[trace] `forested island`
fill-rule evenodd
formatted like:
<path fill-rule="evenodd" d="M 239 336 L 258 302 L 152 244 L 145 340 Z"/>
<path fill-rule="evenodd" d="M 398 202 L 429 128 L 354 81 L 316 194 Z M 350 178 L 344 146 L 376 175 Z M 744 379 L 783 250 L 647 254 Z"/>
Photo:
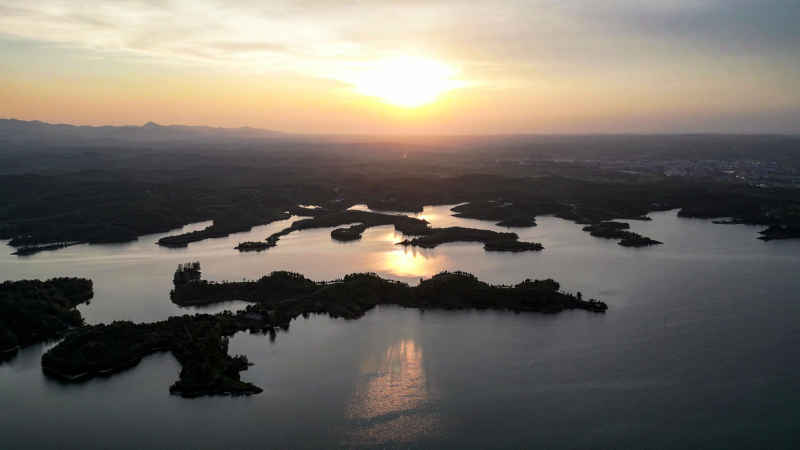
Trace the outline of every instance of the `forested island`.
<path fill-rule="evenodd" d="M 462 227 L 449 227 L 445 228 L 431 228 L 428 233 L 412 239 L 407 239 L 397 244 L 407 246 L 416 246 L 424 248 L 434 248 L 441 244 L 452 242 L 479 242 L 484 243 L 484 249 L 488 251 L 506 251 L 510 252 L 533 251 L 539 251 L 543 249 L 542 245 L 538 243 L 524 242 L 518 241 L 518 235 L 515 233 L 499 233 L 494 231 L 468 228 Z"/>
<path fill-rule="evenodd" d="M 19 348 L 61 337 L 68 329 L 83 325 L 83 319 L 76 306 L 89 300 L 93 295 L 92 280 L 77 278 L 55 278 L 46 281 L 36 280 L 8 281 L 0 283 L 0 356 L 12 357 Z"/>
<path fill-rule="evenodd" d="M 558 283 L 552 280 L 525 280 L 513 286 L 491 285 L 480 281 L 473 275 L 461 272 L 444 272 L 422 281 L 414 287 L 369 273 L 349 274 L 338 280 L 324 282 L 312 281 L 297 273 L 278 271 L 255 281 L 215 283 L 202 280 L 199 263 L 180 265 L 174 276 L 174 288 L 171 294 L 172 301 L 180 305 L 201 305 L 236 299 L 254 303 L 238 313 L 185 315 L 154 323 L 142 324 L 122 322 L 84 327 L 71 333 L 60 343 L 43 355 L 42 364 L 45 373 L 63 380 L 74 381 L 116 372 L 136 365 L 146 355 L 160 351 L 170 351 L 182 365 L 179 378 L 169 389 L 172 394 L 188 397 L 223 394 L 246 395 L 260 393 L 261 389 L 240 379 L 239 373 L 248 367 L 247 357 L 228 355 L 228 336 L 243 330 L 270 334 L 274 339 L 277 330 L 288 330 L 291 321 L 301 315 L 321 314 L 348 319 L 357 319 L 379 304 L 426 309 L 489 309 L 522 312 L 555 313 L 573 308 L 599 313 L 607 311 L 607 304 L 596 300 L 584 300 L 581 295 L 562 292 Z"/>
<path fill-rule="evenodd" d="M 27 245 L 19 247 L 11 254 L 21 256 L 27 256 L 35 254 L 46 251 L 56 250 L 68 247 L 77 243 L 51 243 L 53 244 L 33 245 Z"/>
<path fill-rule="evenodd" d="M 606 304 L 592 300 L 584 300 L 580 294 L 573 295 L 561 292 L 559 284 L 552 280 L 526 280 L 513 286 L 491 285 L 480 281 L 473 275 L 462 272 L 443 272 L 413 287 L 401 282 L 383 279 L 372 273 L 348 275 L 341 279 L 332 281 L 312 281 L 300 274 L 283 271 L 276 271 L 255 281 L 211 282 L 202 279 L 199 262 L 180 265 L 174 274 L 174 287 L 170 294 L 172 301 L 181 306 L 192 306 L 205 305 L 234 300 L 241 300 L 264 305 L 282 303 L 289 299 L 317 304 L 321 298 L 327 298 L 323 312 L 329 313 L 335 317 L 356 318 L 376 305 L 387 304 L 421 308 L 458 309 L 495 309 L 516 311 L 557 312 L 567 309 L 584 309 L 600 312 L 606 311 Z M 329 298 L 331 293 L 336 293 L 335 299 Z"/>
<path fill-rule="evenodd" d="M 345 228 L 338 228 L 331 231 L 331 235 L 332 239 L 340 241 L 350 241 L 357 240 L 361 239 L 362 233 L 366 230 L 367 226 L 364 224 L 355 224 Z"/>
<path fill-rule="evenodd" d="M 359 210 L 331 211 L 323 209 L 309 211 L 313 217 L 296 221 L 286 228 L 267 237 L 265 242 L 242 242 L 235 248 L 241 251 L 259 251 L 275 246 L 280 238 L 294 231 L 317 228 L 335 227 L 348 224 L 355 224 L 348 227 L 334 229 L 331 233 L 332 240 L 349 241 L 360 239 L 362 234 L 367 228 L 384 225 L 393 225 L 396 231 L 414 238 L 403 240 L 397 244 L 405 246 L 418 246 L 424 248 L 434 248 L 441 244 L 452 242 L 482 242 L 486 251 L 506 251 L 513 252 L 542 250 L 543 246 L 538 243 L 520 242 L 516 233 L 500 233 L 495 231 L 461 227 L 452 227 L 440 228 L 430 227 L 427 221 L 399 214 L 386 214 Z"/>
<path fill-rule="evenodd" d="M 633 232 L 629 231 L 630 226 L 628 223 L 611 221 L 600 222 L 584 227 L 583 230 L 588 232 L 593 236 L 608 239 L 619 239 L 618 245 L 628 247 L 644 247 L 663 244 L 660 242 Z"/>

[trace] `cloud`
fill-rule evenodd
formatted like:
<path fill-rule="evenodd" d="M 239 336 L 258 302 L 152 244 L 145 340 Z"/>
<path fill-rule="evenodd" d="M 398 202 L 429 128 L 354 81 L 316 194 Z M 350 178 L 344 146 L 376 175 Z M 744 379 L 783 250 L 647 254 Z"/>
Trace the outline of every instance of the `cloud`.
<path fill-rule="evenodd" d="M 333 59 L 357 61 L 403 51 L 436 52 L 435 56 L 478 67 L 536 64 L 565 69 L 601 64 L 650 64 L 653 59 L 712 54 L 771 56 L 796 51 L 800 3 L 795 0 L 684 0 L 662 1 L 619 0 L 539 0 L 498 2 L 473 0 L 422 1 L 352 0 L 251 1 L 177 0 L 163 2 L 154 0 L 120 1 L 0 0 L 0 31 L 7 35 L 45 42 L 63 43 L 102 51 L 127 52 L 172 60 L 178 59 L 206 63 L 235 63 L 240 70 L 245 60 L 256 67 L 318 72 Z M 260 53 L 265 59 L 253 60 L 253 53 Z"/>
<path fill-rule="evenodd" d="M 32 62 L 61 70 L 136 73 L 136 69 L 155 71 L 170 65 L 237 74 L 269 74 L 268 80 L 290 75 L 301 79 L 326 79 L 340 91 L 345 74 L 380 58 L 409 54 L 443 61 L 460 70 L 460 77 L 484 90 L 507 90 L 507 98 L 525 105 L 537 105 L 546 97 L 552 107 L 579 107 L 591 98 L 611 108 L 619 104 L 645 104 L 677 111 L 675 115 L 712 102 L 723 103 L 730 111 L 800 110 L 800 26 L 800 1 L 796 0 L 381 0 L 82 0 L 0 0 L 0 62 L 0 69 L 7 66 L 17 73 Z M 65 63 L 65 55 L 75 52 L 93 54 L 98 59 L 90 64 Z M 32 43 L 22 51 L 8 44 L 12 39 Z M 58 46 L 58 62 L 53 62 L 52 46 Z"/>

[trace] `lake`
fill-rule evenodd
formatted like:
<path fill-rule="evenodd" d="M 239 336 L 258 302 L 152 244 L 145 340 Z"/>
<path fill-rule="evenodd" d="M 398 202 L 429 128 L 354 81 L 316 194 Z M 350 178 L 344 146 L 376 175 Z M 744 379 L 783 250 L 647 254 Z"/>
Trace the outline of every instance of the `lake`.
<path fill-rule="evenodd" d="M 170 250 L 154 244 L 163 234 L 146 236 L 127 244 L 81 245 L 25 257 L 15 257 L 5 242 L 0 244 L 0 280 L 78 276 L 94 280 L 95 295 L 90 304 L 79 307 L 88 324 L 117 320 L 154 321 L 178 314 L 242 308 L 240 301 L 208 308 L 180 308 L 169 301 L 172 275 L 178 263 L 199 260 L 208 280 L 255 279 L 274 270 L 294 270 L 316 280 L 334 279 L 351 272 L 369 271 L 413 284 L 442 270 L 464 270 L 492 283 L 515 283 L 527 278 L 555 278 L 565 290 L 606 301 L 610 307 L 606 315 L 575 311 L 551 315 L 469 311 L 453 312 L 380 307 L 353 321 L 317 316 L 298 319 L 272 343 L 267 336 L 240 333 L 231 338 L 231 354 L 245 353 L 254 365 L 240 375 L 265 390 L 254 397 L 185 399 L 168 395 L 168 387 L 177 379 L 180 366 L 169 353 L 153 355 L 131 370 L 79 384 L 63 384 L 42 376 L 40 355 L 54 343 L 27 348 L 11 361 L 0 365 L 0 448 L 224 448 L 228 449 L 321 447 L 576 448 L 792 448 L 795 444 L 795 404 L 800 403 L 800 240 L 764 242 L 756 239 L 759 228 L 680 218 L 670 211 L 651 214 L 652 222 L 630 222 L 633 231 L 665 243 L 661 246 L 633 250 L 587 234 L 577 224 L 552 217 L 538 217 L 536 227 L 515 230 L 524 241 L 542 242 L 545 251 L 513 254 L 485 252 L 479 243 L 446 244 L 427 251 L 393 245 L 402 238 L 389 226 L 367 229 L 361 241 L 344 243 L 331 240 L 330 229 L 307 230 L 283 236 L 276 247 L 260 253 L 240 253 L 232 248 L 241 241 L 261 240 L 292 222 L 277 222 L 246 232 Z M 449 206 L 426 207 L 419 215 L 438 227 L 456 225 L 507 231 L 488 222 L 451 217 Z M 203 228 L 208 222 L 184 226 L 184 231 Z"/>

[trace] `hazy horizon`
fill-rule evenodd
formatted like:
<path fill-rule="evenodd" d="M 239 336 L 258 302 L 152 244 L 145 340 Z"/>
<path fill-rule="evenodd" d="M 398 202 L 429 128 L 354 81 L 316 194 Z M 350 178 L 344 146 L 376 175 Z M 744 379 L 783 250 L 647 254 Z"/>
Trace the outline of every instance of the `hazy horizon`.
<path fill-rule="evenodd" d="M 212 130 L 247 130 L 268 132 L 287 136 L 315 136 L 346 137 L 350 136 L 377 137 L 504 137 L 544 137 L 621 136 L 761 136 L 784 136 L 791 137 L 800 136 L 800 132 L 738 132 L 700 131 L 650 132 L 598 132 L 550 133 L 546 132 L 474 133 L 458 133 L 394 132 L 336 133 L 294 132 L 271 128 L 256 127 L 245 125 L 235 126 L 221 126 L 198 123 L 161 123 L 150 121 L 144 123 L 96 124 L 61 122 L 49 122 L 37 119 L 23 119 L 12 117 L 0 117 L 0 121 L 14 121 L 26 123 L 38 123 L 43 125 L 97 128 L 143 128 L 150 125 L 166 128 L 172 127 L 205 128 Z"/>
<path fill-rule="evenodd" d="M 81 2 L 0 0 L 0 116 L 83 125 L 124 125 L 150 122 L 229 127 L 245 126 L 307 134 L 567 134 L 800 133 L 800 51 L 797 46 L 800 3 L 784 0 L 685 0 L 663 3 L 616 0 L 607 2 L 534 0 L 510 3 L 453 0 L 397 3 L 384 0 L 333 3 L 326 0 L 260 2 L 172 1 Z"/>

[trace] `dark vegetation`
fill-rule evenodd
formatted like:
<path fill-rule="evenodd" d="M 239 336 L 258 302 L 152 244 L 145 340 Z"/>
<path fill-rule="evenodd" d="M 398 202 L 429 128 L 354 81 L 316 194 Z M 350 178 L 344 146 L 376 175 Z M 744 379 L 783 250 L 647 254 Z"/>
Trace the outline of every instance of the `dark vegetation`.
<path fill-rule="evenodd" d="M 775 240 L 800 238 L 800 225 L 791 224 L 793 225 L 772 225 L 759 233 L 762 235 L 758 238 L 765 241 Z"/>
<path fill-rule="evenodd" d="M 663 243 L 645 236 L 642 236 L 636 233 L 631 233 L 617 243 L 620 245 L 626 247 L 645 247 L 655 245 L 660 245 Z"/>
<path fill-rule="evenodd" d="M 385 225 L 393 225 L 396 230 L 404 234 L 413 235 L 426 232 L 429 228 L 428 222 L 408 216 L 396 214 L 387 214 L 356 210 L 334 211 L 319 209 L 314 211 L 314 217 L 300 220 L 293 222 L 291 226 L 273 235 L 280 236 L 299 230 L 339 226 L 358 222 L 366 228 Z"/>
<path fill-rule="evenodd" d="M 522 228 L 536 226 L 535 218 L 529 217 L 516 216 L 506 219 L 500 221 L 495 225 L 511 228 Z"/>
<path fill-rule="evenodd" d="M 540 251 L 544 249 L 543 245 L 539 243 L 519 241 L 515 239 L 495 239 L 484 242 L 484 250 L 489 251 L 510 252 L 514 253 L 526 251 Z"/>
<path fill-rule="evenodd" d="M 496 224 L 500 226 L 511 227 L 530 227 L 536 225 L 535 219 L 535 215 L 528 214 L 513 207 L 513 203 L 492 200 L 486 201 L 472 202 L 459 205 L 451 209 L 455 212 L 454 216 L 459 217 L 491 221 L 498 221 Z"/>
<path fill-rule="evenodd" d="M 619 245 L 627 247 L 642 247 L 661 244 L 661 242 L 651 239 L 629 231 L 630 226 L 629 223 L 610 221 L 596 223 L 583 228 L 584 231 L 588 231 L 592 236 L 609 239 L 619 239 Z"/>
<path fill-rule="evenodd" d="M 405 307 L 447 309 L 492 309 L 525 312 L 556 313 L 564 310 L 579 309 L 601 313 L 607 311 L 606 303 L 594 300 L 583 300 L 580 293 L 574 295 L 562 292 L 558 283 L 552 280 L 526 280 L 513 286 L 494 286 L 480 281 L 472 275 L 461 272 L 443 272 L 413 287 L 401 282 L 383 279 L 372 273 L 352 274 L 331 282 L 316 282 L 292 272 L 275 272 L 256 281 L 213 283 L 200 279 L 200 264 L 190 263 L 178 267 L 171 297 L 179 305 L 209 304 L 235 299 L 245 300 L 254 303 L 236 314 L 227 311 L 219 314 L 173 317 L 165 321 L 147 324 L 123 322 L 85 327 L 72 333 L 42 357 L 42 367 L 47 374 L 68 381 L 73 381 L 116 372 L 136 365 L 144 356 L 159 351 L 171 351 L 182 365 L 179 379 L 170 388 L 170 393 L 188 397 L 223 394 L 246 395 L 259 393 L 262 389 L 240 380 L 239 373 L 249 365 L 245 356 L 229 356 L 227 337 L 239 331 L 267 333 L 274 339 L 277 330 L 288 330 L 291 320 L 301 315 L 322 314 L 355 320 L 377 305 L 397 305 Z"/>
<path fill-rule="evenodd" d="M 203 315 L 173 317 L 161 322 L 145 324 L 137 324 L 130 322 L 117 322 L 85 327 L 67 336 L 65 340 L 42 356 L 42 367 L 46 374 L 67 381 L 77 381 L 100 375 L 108 375 L 137 365 L 144 356 L 160 351 L 170 351 L 182 365 L 179 378 L 170 388 L 170 393 L 187 397 L 218 394 L 245 395 L 260 393 L 261 389 L 249 383 L 240 381 L 239 373 L 249 365 L 245 356 L 229 356 L 227 335 L 235 333 L 240 325 L 229 312 L 213 316 Z"/>
<path fill-rule="evenodd" d="M 204 229 L 166 237 L 159 239 L 157 243 L 162 246 L 171 247 L 185 247 L 190 243 L 212 238 L 225 237 L 232 233 L 243 232 L 251 230 L 253 226 L 260 224 L 268 223 L 279 220 L 284 220 L 289 218 L 291 215 L 285 212 L 273 211 L 265 211 L 261 213 L 255 213 L 251 211 L 247 211 L 231 217 L 216 218 L 212 224 Z"/>
<path fill-rule="evenodd" d="M 309 229 L 335 227 L 350 224 L 357 224 L 355 229 L 351 226 L 345 234 L 352 236 L 357 234 L 359 239 L 361 234 L 366 228 L 385 225 L 393 225 L 396 230 L 404 234 L 413 235 L 425 233 L 430 229 L 426 221 L 402 215 L 386 214 L 363 211 L 344 210 L 332 211 L 325 209 L 317 209 L 306 212 L 314 217 L 295 221 L 288 227 L 267 237 L 266 241 L 269 247 L 276 245 L 280 238 L 292 232 Z"/>
<path fill-rule="evenodd" d="M 201 280 L 201 274 L 198 263 L 190 263 L 178 266 L 174 278 L 174 289 L 169 293 L 173 302 L 181 306 L 189 306 L 206 305 L 231 300 L 241 300 L 253 302 L 263 302 L 290 298 L 311 293 L 318 288 L 318 284 L 296 273 L 281 271 L 277 271 L 254 282 L 250 281 L 218 283 Z"/>
<path fill-rule="evenodd" d="M 54 244 L 34 245 L 28 245 L 17 248 L 12 254 L 19 256 L 27 256 L 35 254 L 40 252 L 47 251 L 56 250 L 68 247 L 76 243 L 52 243 Z"/>
<path fill-rule="evenodd" d="M 484 249 L 488 251 L 508 251 L 512 252 L 529 251 L 538 251 L 543 249 L 542 245 L 538 243 L 522 242 L 518 240 L 518 236 L 514 233 L 500 233 L 489 230 L 484 230 L 460 227 L 448 227 L 446 228 L 431 228 L 429 232 L 419 237 L 402 241 L 398 245 L 411 246 L 418 246 L 424 248 L 433 248 L 443 243 L 456 242 L 480 242 L 484 243 Z"/>
<path fill-rule="evenodd" d="M 379 210 L 420 211 L 425 204 L 471 203 L 455 208 L 458 215 L 492 221 L 507 226 L 533 225 L 536 216 L 550 214 L 585 225 L 617 219 L 641 219 L 651 212 L 678 208 L 682 217 L 727 218 L 743 223 L 764 225 L 766 239 L 796 237 L 800 222 L 800 196 L 797 190 L 692 178 L 666 177 L 652 171 L 619 171 L 593 166 L 592 161 L 618 161 L 647 162 L 656 159 L 770 160 L 800 170 L 799 137 L 788 136 L 571 136 L 453 137 L 307 137 L 243 130 L 189 129 L 157 126 L 84 128 L 0 120 L 0 236 L 24 254 L 43 244 L 53 250 L 63 243 L 97 243 L 131 241 L 144 234 L 166 232 L 192 222 L 213 220 L 208 230 L 162 239 L 165 245 L 182 245 L 195 240 L 226 235 L 283 217 L 284 210 L 315 217 L 311 212 L 292 210 L 298 204 L 320 204 L 327 213 L 340 212 L 360 202 Z M 328 224 L 332 227 L 365 222 L 353 221 Z"/>
<path fill-rule="evenodd" d="M 367 226 L 364 224 L 356 224 L 346 228 L 339 228 L 332 230 L 331 235 L 332 239 L 340 241 L 348 241 L 357 240 L 361 239 L 362 233 L 366 230 Z"/>
<path fill-rule="evenodd" d="M 426 221 L 399 214 L 386 214 L 373 212 L 348 210 L 331 212 L 324 209 L 314 210 L 315 217 L 296 221 L 290 226 L 269 236 L 265 243 L 245 242 L 240 244 L 236 248 L 242 251 L 261 250 L 275 246 L 281 237 L 294 231 L 316 228 L 332 227 L 357 222 L 356 224 L 346 228 L 337 228 L 331 232 L 331 237 L 336 240 L 345 241 L 360 239 L 363 232 L 366 228 L 383 225 L 394 225 L 395 230 L 407 236 L 417 236 L 412 239 L 404 239 L 399 245 L 432 248 L 444 243 L 453 242 L 483 242 L 485 250 L 498 251 L 516 251 L 543 250 L 541 244 L 518 241 L 518 236 L 514 233 L 499 233 L 494 231 L 460 227 L 431 228 Z"/>
<path fill-rule="evenodd" d="M 61 337 L 69 328 L 83 325 L 81 313 L 74 308 L 78 305 L 88 301 L 93 295 L 92 280 L 76 278 L 56 278 L 46 281 L 35 280 L 7 281 L 0 284 L 0 355 L 11 356 L 21 347 Z"/>
<path fill-rule="evenodd" d="M 274 246 L 276 244 L 269 242 L 260 242 L 249 241 L 245 242 L 241 242 L 234 248 L 242 252 L 250 252 L 254 251 L 259 252 L 265 250 Z"/>
<path fill-rule="evenodd" d="M 269 304 L 283 303 L 290 299 L 305 302 L 318 303 L 321 298 L 335 297 L 338 304 L 326 306 L 324 312 L 335 311 L 334 317 L 357 318 L 377 304 L 392 304 L 410 307 L 456 309 L 485 308 L 520 311 L 556 312 L 566 309 L 584 309 L 601 312 L 607 308 L 603 302 L 584 301 L 580 295 L 576 296 L 560 292 L 560 285 L 553 280 L 535 281 L 528 280 L 515 286 L 494 286 L 479 281 L 475 276 L 462 272 L 443 272 L 427 280 L 422 280 L 419 286 L 411 287 L 404 283 L 383 279 L 373 274 L 351 274 L 340 280 L 325 282 L 312 281 L 299 274 L 285 271 L 276 271 L 255 281 L 229 282 L 209 282 L 199 278 L 198 262 L 180 266 L 176 271 L 174 287 L 170 294 L 172 301 L 181 306 L 207 305 L 233 300 L 242 300 L 264 305 Z M 359 311 L 348 304 L 352 302 L 368 307 Z M 470 294 L 468 288 L 475 288 L 475 294 Z M 373 299 L 366 303 L 361 297 Z M 440 286 L 434 290 L 430 286 Z M 454 296 L 460 296 L 458 301 Z"/>
<path fill-rule="evenodd" d="M 305 227 L 333 227 L 358 223 L 374 226 L 357 217 L 350 217 L 342 209 L 356 203 L 371 203 L 370 198 L 389 196 L 409 196 L 418 206 L 465 201 L 486 202 L 502 198 L 511 202 L 513 206 L 500 208 L 514 213 L 484 215 L 466 211 L 464 206 L 455 210 L 458 216 L 493 220 L 504 226 L 533 225 L 535 216 L 550 214 L 581 224 L 590 224 L 617 219 L 643 219 L 649 212 L 680 208 L 680 216 L 702 218 L 731 217 L 743 223 L 773 226 L 775 230 L 792 230 L 800 227 L 800 219 L 795 211 L 800 206 L 797 191 L 785 189 L 760 189 L 746 186 L 702 185 L 666 180 L 631 183 L 597 182 L 551 175 L 515 179 L 503 176 L 469 175 L 421 180 L 385 179 L 383 186 L 345 185 L 348 177 L 328 183 L 328 188 L 303 186 L 303 177 L 298 177 L 296 187 L 262 185 L 235 187 L 197 181 L 196 193 L 183 195 L 185 187 L 165 181 L 156 184 L 118 180 L 101 183 L 89 192 L 75 184 L 107 174 L 56 175 L 0 177 L 0 198 L 9 200 L 0 211 L 0 238 L 11 239 L 10 244 L 27 254 L 30 246 L 59 244 L 65 242 L 105 242 L 131 240 L 142 234 L 167 231 L 191 222 L 212 219 L 215 224 L 206 230 L 162 239 L 164 245 L 183 245 L 203 238 L 220 236 L 286 217 L 281 212 L 308 198 L 319 198 L 321 190 L 328 199 L 317 201 L 327 205 L 326 212 L 340 214 L 341 220 L 302 223 L 286 232 Z M 228 179 L 248 178 L 252 169 L 242 168 L 244 175 L 230 168 Z M 394 224 L 398 230 L 413 237 L 416 224 L 410 223 L 410 230 Z M 429 193 L 416 193 L 418 185 L 432 185 Z M 281 235 L 275 235 L 267 243 L 275 243 Z M 251 200 L 235 201 L 239 195 Z M 379 224 L 393 224 L 396 218 Z M 269 169 L 263 169 L 268 180 Z M 261 244 L 259 250 L 271 246 Z"/>
<path fill-rule="evenodd" d="M 780 223 L 771 224 L 768 228 L 760 232 L 761 236 L 758 238 L 765 241 L 774 240 L 800 238 L 800 206 L 794 206 L 788 207 L 783 211 L 782 222 Z"/>
<path fill-rule="evenodd" d="M 200 280 L 202 275 L 201 269 L 199 261 L 182 264 L 179 264 L 173 276 L 173 285 L 181 285 Z"/>

